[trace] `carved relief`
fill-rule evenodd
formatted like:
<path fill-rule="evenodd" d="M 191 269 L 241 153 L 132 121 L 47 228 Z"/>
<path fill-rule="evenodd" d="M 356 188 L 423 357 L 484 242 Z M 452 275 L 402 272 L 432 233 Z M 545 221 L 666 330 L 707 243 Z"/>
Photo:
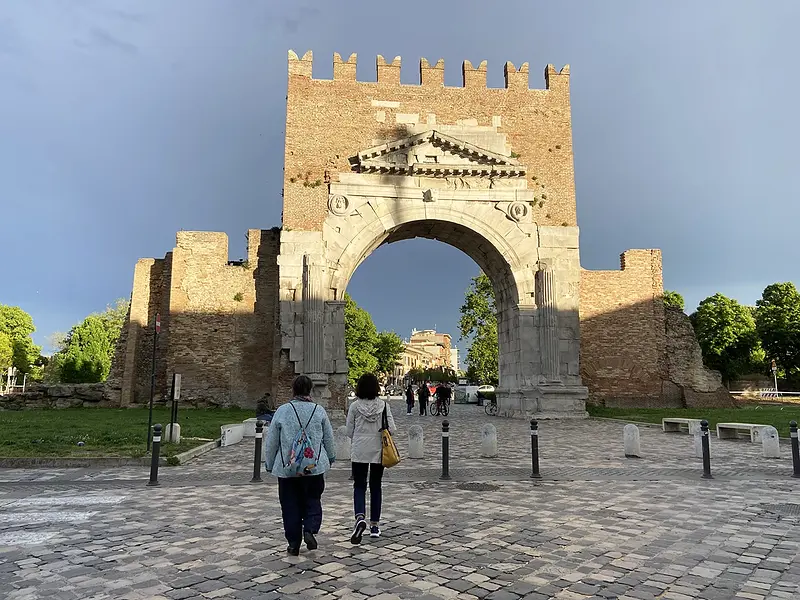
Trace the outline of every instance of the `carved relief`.
<path fill-rule="evenodd" d="M 507 211 L 508 216 L 513 220 L 517 222 L 521 221 L 527 217 L 530 211 L 530 207 L 526 203 L 517 201 L 509 204 Z"/>
<path fill-rule="evenodd" d="M 428 189 L 423 192 L 423 202 L 435 202 L 438 198 L 439 194 L 439 190 L 435 189 Z"/>
<path fill-rule="evenodd" d="M 338 216 L 345 216 L 350 205 L 349 199 L 342 195 L 332 195 L 329 197 L 328 208 L 331 213 Z"/>

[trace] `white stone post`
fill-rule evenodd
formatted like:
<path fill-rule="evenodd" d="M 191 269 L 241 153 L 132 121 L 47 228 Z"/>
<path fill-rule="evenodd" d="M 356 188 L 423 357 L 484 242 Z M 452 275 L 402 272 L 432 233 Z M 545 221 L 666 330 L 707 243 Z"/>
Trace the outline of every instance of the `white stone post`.
<path fill-rule="evenodd" d="M 423 428 L 419 425 L 412 425 L 408 431 L 408 446 L 409 450 L 408 454 L 410 459 L 420 459 L 424 458 L 424 433 Z"/>
<path fill-rule="evenodd" d="M 493 424 L 489 423 L 482 426 L 481 456 L 485 458 L 492 458 L 498 456 L 498 444 L 496 427 Z"/>
<path fill-rule="evenodd" d="M 765 458 L 780 458 L 781 456 L 778 431 L 774 426 L 766 426 L 761 431 L 762 453 Z"/>
<path fill-rule="evenodd" d="M 556 286 L 553 269 L 545 268 L 536 272 L 536 300 L 540 316 L 539 322 L 540 326 L 540 343 L 542 366 L 542 373 L 547 381 L 560 381 L 559 370 L 559 336 L 558 327 Z"/>
<path fill-rule="evenodd" d="M 691 420 L 688 424 L 689 432 L 692 435 L 693 443 L 694 458 L 703 458 L 701 429 L 699 420 Z M 709 447 L 709 452 L 711 452 L 711 447 Z"/>
<path fill-rule="evenodd" d="M 349 461 L 351 457 L 351 439 L 346 435 L 347 430 L 346 426 L 341 426 L 336 429 L 334 436 L 336 457 L 337 462 L 340 461 Z"/>
<path fill-rule="evenodd" d="M 638 427 L 633 424 L 626 424 L 623 429 L 624 447 L 625 457 L 635 457 L 637 458 L 641 456 L 640 443 L 640 432 Z"/>

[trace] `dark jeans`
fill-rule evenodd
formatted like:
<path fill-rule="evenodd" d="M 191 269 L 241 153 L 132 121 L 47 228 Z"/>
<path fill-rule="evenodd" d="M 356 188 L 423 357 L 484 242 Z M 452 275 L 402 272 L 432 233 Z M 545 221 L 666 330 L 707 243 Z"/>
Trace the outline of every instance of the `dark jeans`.
<path fill-rule="evenodd" d="M 367 478 L 369 472 L 370 506 L 370 521 L 376 523 L 380 521 L 382 498 L 382 490 L 381 485 L 384 468 L 381 464 L 352 462 L 352 473 L 354 481 L 354 511 L 356 516 L 361 515 L 366 515 L 366 500 Z"/>
<path fill-rule="evenodd" d="M 419 414 L 422 416 L 427 414 L 427 399 L 422 399 L 422 397 L 419 401 Z"/>
<path fill-rule="evenodd" d="M 303 530 L 316 534 L 320 531 L 322 520 L 322 510 L 321 497 L 324 491 L 325 483 L 323 475 L 278 478 L 278 488 L 284 527 L 285 536 L 290 546 L 299 547 L 303 538 Z"/>
<path fill-rule="evenodd" d="M 410 414 L 414 405 L 414 402 L 412 401 L 407 401 L 407 413 L 409 413 Z"/>

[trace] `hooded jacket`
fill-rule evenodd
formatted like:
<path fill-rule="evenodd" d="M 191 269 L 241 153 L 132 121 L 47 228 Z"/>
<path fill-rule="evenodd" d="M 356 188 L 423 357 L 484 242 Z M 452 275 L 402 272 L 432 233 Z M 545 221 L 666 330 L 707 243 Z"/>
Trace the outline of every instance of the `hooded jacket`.
<path fill-rule="evenodd" d="M 350 405 L 347 416 L 346 428 L 348 437 L 352 440 L 351 447 L 351 462 L 381 464 L 382 444 L 380 429 L 382 425 L 382 414 L 385 405 L 387 412 L 387 420 L 390 434 L 396 434 L 396 428 L 389 404 L 377 398 L 372 400 L 358 399 Z"/>

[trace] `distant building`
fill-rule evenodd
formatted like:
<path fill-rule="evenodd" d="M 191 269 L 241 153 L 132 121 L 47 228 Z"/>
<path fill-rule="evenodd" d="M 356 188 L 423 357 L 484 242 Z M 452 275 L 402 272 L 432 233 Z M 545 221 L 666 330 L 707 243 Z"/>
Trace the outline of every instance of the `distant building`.
<path fill-rule="evenodd" d="M 458 349 L 451 348 L 451 336 L 446 333 L 440 333 L 434 330 L 412 330 L 411 337 L 405 343 L 405 349 L 398 362 L 393 373 L 394 383 L 402 383 L 411 370 L 445 367 L 458 371 Z"/>

